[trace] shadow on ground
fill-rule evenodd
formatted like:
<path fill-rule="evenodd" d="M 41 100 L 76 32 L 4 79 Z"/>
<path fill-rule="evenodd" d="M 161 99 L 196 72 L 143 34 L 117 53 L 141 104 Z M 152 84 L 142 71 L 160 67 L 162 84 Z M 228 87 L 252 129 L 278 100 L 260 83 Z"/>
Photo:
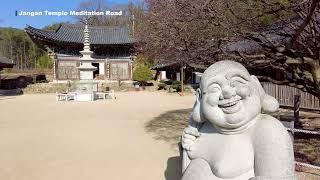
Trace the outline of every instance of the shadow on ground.
<path fill-rule="evenodd" d="M 192 109 L 185 109 L 169 111 L 161 114 L 145 124 L 146 131 L 153 134 L 155 139 L 165 141 L 170 143 L 174 147 L 178 150 L 178 143 L 183 130 L 188 124 L 188 119 Z M 170 157 L 167 161 L 167 167 L 164 173 L 166 180 L 177 180 L 181 179 L 181 158 L 177 156 L 175 157 Z"/>
<path fill-rule="evenodd" d="M 154 138 L 158 140 L 163 140 L 170 143 L 172 145 L 176 147 L 183 130 L 188 124 L 188 119 L 192 109 L 190 108 L 191 109 L 186 109 L 169 111 L 159 115 L 159 116 L 146 123 L 145 127 L 147 132 L 150 133 L 154 134 Z"/>
<path fill-rule="evenodd" d="M 4 96 L 3 98 L 0 94 L 0 101 L 3 100 L 11 99 L 15 99 L 15 97 L 8 97 Z"/>
<path fill-rule="evenodd" d="M 170 157 L 167 161 L 167 167 L 165 171 L 165 176 L 166 180 L 177 180 L 181 179 L 181 158 L 179 157 Z"/>
<path fill-rule="evenodd" d="M 0 89 L 0 97 L 3 96 L 16 96 L 24 94 L 22 93 L 24 92 L 20 89 L 10 89 L 8 90 Z"/>

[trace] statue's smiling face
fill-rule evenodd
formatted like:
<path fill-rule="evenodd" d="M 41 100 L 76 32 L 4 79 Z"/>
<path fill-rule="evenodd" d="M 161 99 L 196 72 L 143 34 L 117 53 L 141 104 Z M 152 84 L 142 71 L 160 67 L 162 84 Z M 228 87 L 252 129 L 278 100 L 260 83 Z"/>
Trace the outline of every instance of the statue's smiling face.
<path fill-rule="evenodd" d="M 260 97 L 254 86 L 254 84 L 248 72 L 241 64 L 229 61 L 223 61 L 223 62 L 215 64 L 207 69 L 202 78 L 201 85 L 201 111 L 203 116 L 218 128 L 220 127 L 226 129 L 235 129 L 245 125 L 261 112 L 261 108 Z"/>

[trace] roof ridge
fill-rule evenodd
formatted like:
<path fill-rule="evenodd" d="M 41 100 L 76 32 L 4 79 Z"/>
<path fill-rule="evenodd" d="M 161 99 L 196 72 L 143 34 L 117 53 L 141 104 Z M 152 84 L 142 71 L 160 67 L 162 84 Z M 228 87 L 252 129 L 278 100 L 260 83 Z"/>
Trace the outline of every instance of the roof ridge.
<path fill-rule="evenodd" d="M 0 55 L 0 63 L 12 64 L 16 64 L 14 63 L 12 62 L 14 61 L 9 58 L 5 56 Z"/>
<path fill-rule="evenodd" d="M 89 28 L 127 28 L 124 26 L 110 26 L 104 25 L 100 26 L 94 25 L 96 26 L 88 25 Z M 83 27 L 83 29 L 85 25 L 83 24 L 73 24 L 63 23 L 65 24 L 61 24 L 61 26 L 65 26 L 68 27 L 66 26 L 73 27 Z"/>
<path fill-rule="evenodd" d="M 57 33 L 62 26 L 64 24 L 60 24 L 59 27 L 53 32 Z"/>
<path fill-rule="evenodd" d="M 48 30 L 44 29 L 36 28 L 27 24 L 26 23 L 27 28 L 26 26 L 25 30 L 30 29 L 41 31 L 52 33 L 55 33 L 57 31 L 55 30 Z M 60 28 L 59 26 L 58 30 Z"/>

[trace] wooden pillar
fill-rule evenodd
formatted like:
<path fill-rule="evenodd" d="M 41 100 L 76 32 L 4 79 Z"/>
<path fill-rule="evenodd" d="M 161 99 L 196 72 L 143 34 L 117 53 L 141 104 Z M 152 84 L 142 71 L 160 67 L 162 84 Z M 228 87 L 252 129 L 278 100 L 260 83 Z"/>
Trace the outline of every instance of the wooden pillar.
<path fill-rule="evenodd" d="M 0 89 L 1 87 L 1 73 L 0 74 Z M 0 69 L 0 73 L 2 70 L 0 67 Z"/>
<path fill-rule="evenodd" d="M 184 72 L 183 68 L 184 68 L 182 64 L 181 69 L 180 78 L 181 76 L 180 80 L 181 78 L 181 95 L 184 96 Z"/>
<path fill-rule="evenodd" d="M 56 80 L 56 62 L 57 56 L 53 50 L 48 47 L 46 47 L 46 50 L 48 55 L 53 62 L 53 80 Z"/>
<path fill-rule="evenodd" d="M 105 60 L 104 65 L 104 80 L 106 81 L 108 79 L 108 75 L 107 72 L 108 74 L 107 67 L 108 69 L 107 64 L 107 60 Z"/>
<path fill-rule="evenodd" d="M 54 75 L 53 79 L 58 80 L 59 80 L 59 60 L 57 59 L 56 58 L 55 62 L 54 66 L 55 64 L 54 69 Z"/>
<path fill-rule="evenodd" d="M 111 80 L 111 65 L 109 60 L 107 60 L 106 67 L 106 76 L 107 80 Z"/>
<path fill-rule="evenodd" d="M 132 80 L 133 78 L 133 65 L 131 61 L 129 63 L 129 67 L 130 75 L 129 80 Z"/>
<path fill-rule="evenodd" d="M 54 57 L 53 62 L 53 80 L 56 80 L 56 60 Z"/>

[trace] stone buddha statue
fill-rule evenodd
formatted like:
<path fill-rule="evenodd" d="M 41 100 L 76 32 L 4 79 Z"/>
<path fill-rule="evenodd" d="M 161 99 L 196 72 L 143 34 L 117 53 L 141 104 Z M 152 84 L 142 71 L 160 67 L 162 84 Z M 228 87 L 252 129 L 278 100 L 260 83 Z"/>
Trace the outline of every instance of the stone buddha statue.
<path fill-rule="evenodd" d="M 269 115 L 262 113 L 278 111 L 279 105 L 276 99 L 266 94 L 257 78 L 249 73 L 241 64 L 233 61 L 219 61 L 208 68 L 204 73 L 201 80 L 200 87 L 197 91 L 197 98 L 190 119 L 190 124 L 184 131 L 182 136 L 183 158 L 183 175 L 182 180 L 291 180 L 295 179 L 294 172 L 294 157 L 292 141 L 287 131 L 280 121 Z"/>

